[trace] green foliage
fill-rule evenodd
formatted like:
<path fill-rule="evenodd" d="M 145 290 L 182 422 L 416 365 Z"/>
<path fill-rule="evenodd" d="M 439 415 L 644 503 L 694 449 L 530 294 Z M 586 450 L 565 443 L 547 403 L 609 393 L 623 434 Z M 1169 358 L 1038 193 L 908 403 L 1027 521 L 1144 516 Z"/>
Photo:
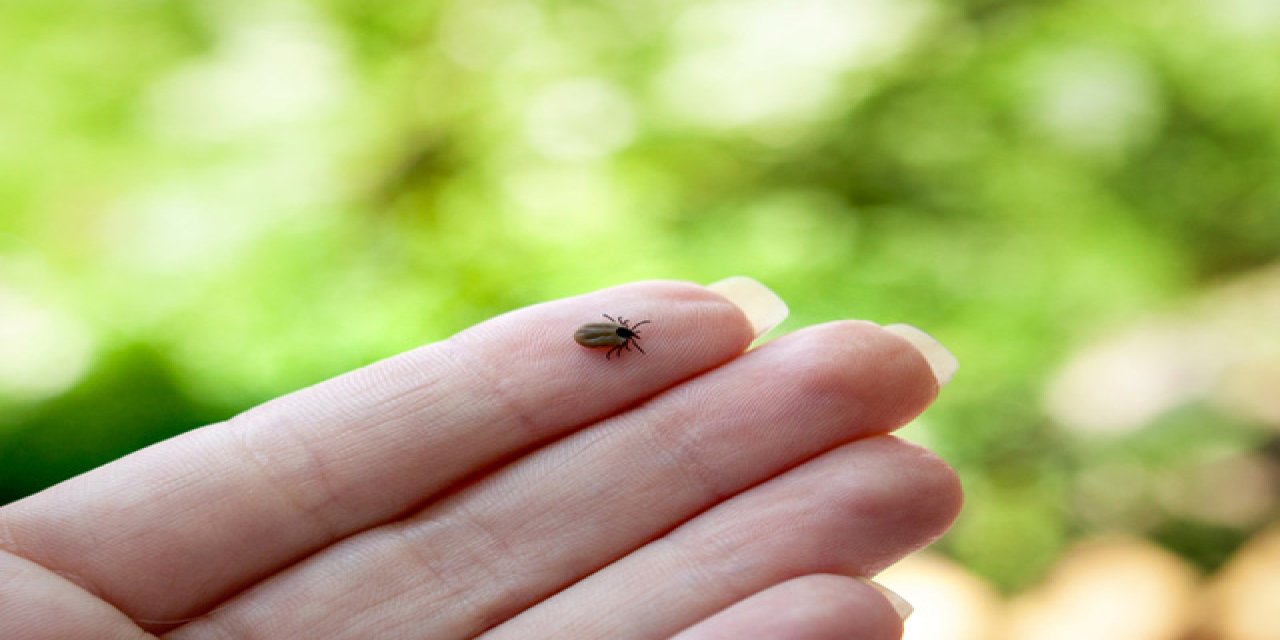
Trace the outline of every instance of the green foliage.
<path fill-rule="evenodd" d="M 0 142 L 0 315 L 60 318 L 6 351 L 10 370 L 40 366 L 44 378 L 0 376 L 0 499 L 13 499 L 138 447 L 328 376 L 434 339 L 511 308 L 633 279 L 678 278 L 705 282 L 743 272 L 774 286 L 794 310 L 783 331 L 844 316 L 917 324 L 943 340 L 964 364 L 959 376 L 915 433 L 954 463 L 969 485 L 970 507 L 944 548 L 1005 586 L 1026 585 L 1070 539 L 1094 527 L 1072 504 L 1082 473 L 1096 464 L 1134 465 L 1145 478 L 1179 465 L 1124 440 L 1099 444 L 1065 435 L 1041 407 L 1045 382 L 1081 345 L 1105 331 L 1193 298 L 1207 285 L 1276 260 L 1280 240 L 1280 16 L 1265 2 L 942 1 L 664 2 L 380 2 L 19 0 L 0 5 Z M 1210 564 L 1248 530 L 1217 535 L 1140 497 L 1108 525 L 1157 532 L 1163 542 Z M 1261 446 L 1258 425 L 1244 424 L 1228 442 L 1242 452 Z M 1155 426 L 1141 437 L 1179 446 L 1178 430 Z M 1223 444 L 1216 436 L 1193 440 L 1191 454 Z M 1209 410 L 1201 425 L 1226 420 Z"/>

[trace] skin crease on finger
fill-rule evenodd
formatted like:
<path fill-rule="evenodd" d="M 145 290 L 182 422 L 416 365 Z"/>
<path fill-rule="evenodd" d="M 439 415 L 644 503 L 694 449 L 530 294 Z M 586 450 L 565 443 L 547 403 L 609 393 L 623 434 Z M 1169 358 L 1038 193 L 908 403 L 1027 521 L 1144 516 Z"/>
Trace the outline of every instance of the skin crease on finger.
<path fill-rule="evenodd" d="M 127 616 L 64 578 L 28 560 L 0 551 L 0 638 L 18 640 L 96 640 L 105 638 L 115 640 L 143 640 L 154 637 L 138 628 Z"/>
<path fill-rule="evenodd" d="M 357 536 L 278 577 L 249 596 L 259 605 L 280 599 L 282 608 L 298 590 L 334 573 L 350 576 L 346 586 L 329 582 L 330 592 L 309 590 L 308 600 L 323 611 L 325 603 L 369 601 L 370 608 L 383 598 L 364 586 L 375 579 L 390 580 L 404 587 L 395 607 L 382 613 L 368 608 L 363 624 L 373 624 L 381 616 L 388 625 L 399 611 L 411 610 L 424 617 L 421 629 L 433 637 L 466 637 L 508 617 L 730 495 L 846 440 L 892 429 L 920 411 L 936 392 L 929 369 L 902 340 L 868 323 L 832 323 L 794 333 L 621 416 L 549 447 L 398 526 Z M 254 628 L 277 636 L 306 634 L 356 620 L 265 619 L 234 603 L 208 620 L 234 635 Z M 467 594 L 462 604 L 442 608 L 449 595 Z M 186 630 L 183 637 L 196 637 L 203 623 Z"/>
<path fill-rule="evenodd" d="M 741 353 L 753 339 L 750 324 L 734 304 L 699 285 L 648 281 L 527 308 L 482 323 L 446 341 L 409 352 L 270 402 L 225 423 L 191 431 L 0 509 L 0 529 L 11 533 L 1 544 L 10 551 L 68 576 L 137 619 L 182 620 L 209 610 L 222 599 L 351 534 L 393 520 L 488 465 L 606 417 Z M 606 309 L 663 319 L 662 327 L 645 326 L 655 346 L 648 357 L 612 363 L 572 342 L 573 329 Z"/>

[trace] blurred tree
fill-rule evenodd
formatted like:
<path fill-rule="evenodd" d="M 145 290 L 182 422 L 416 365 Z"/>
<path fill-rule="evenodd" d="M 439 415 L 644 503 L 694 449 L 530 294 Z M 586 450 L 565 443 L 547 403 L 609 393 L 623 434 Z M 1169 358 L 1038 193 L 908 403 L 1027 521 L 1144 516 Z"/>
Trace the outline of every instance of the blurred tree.
<path fill-rule="evenodd" d="M 0 495 L 10 500 L 185 428 L 228 416 L 259 401 L 449 333 L 512 307 L 632 279 L 669 276 L 706 282 L 741 271 L 772 284 L 792 305 L 791 327 L 847 316 L 920 324 L 957 352 L 964 368 L 934 410 L 906 431 L 952 460 L 969 486 L 969 508 L 942 548 L 1007 589 L 1028 584 L 1077 536 L 1102 525 L 1143 533 L 1211 568 L 1257 526 L 1212 524 L 1166 510 L 1156 485 L 1213 451 L 1256 452 L 1270 436 L 1264 425 L 1204 406 L 1161 418 L 1129 437 L 1109 439 L 1072 434 L 1042 406 L 1047 380 L 1094 338 L 1160 311 L 1180 308 L 1217 283 L 1276 262 L 1280 241 L 1280 13 L 1270 1 L 801 0 L 393 2 L 17 0 L 0 6 L 0 380 Z M 58 349 L 90 361 L 84 372 L 69 364 L 45 386 L 17 384 Z M 1132 479 L 1133 491 L 1114 490 L 1116 477 Z M 35 315 L 6 301 L 30 299 Z"/>

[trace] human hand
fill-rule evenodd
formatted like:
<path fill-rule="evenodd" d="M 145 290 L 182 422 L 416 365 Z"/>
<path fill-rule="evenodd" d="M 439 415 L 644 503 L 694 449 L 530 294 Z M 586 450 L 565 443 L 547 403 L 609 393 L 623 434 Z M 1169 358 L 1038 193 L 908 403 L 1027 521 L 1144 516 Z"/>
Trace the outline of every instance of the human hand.
<path fill-rule="evenodd" d="M 902 623 L 885 597 L 854 577 L 869 576 L 940 535 L 959 511 L 960 493 L 954 473 L 933 455 L 884 434 L 914 417 L 929 404 L 954 365 L 933 351 L 932 365 L 908 339 L 867 322 L 836 322 L 797 331 L 743 354 L 758 330 L 781 319 L 766 290 L 738 278 L 722 288 L 743 307 L 705 287 L 673 282 L 638 283 L 514 311 L 437 342 L 283 397 L 228 420 L 158 444 L 0 509 L 0 637 L 9 638 L 273 638 L 665 638 L 857 638 L 875 640 L 899 637 Z M 628 352 L 621 361 L 573 344 L 573 330 L 604 312 L 653 321 L 643 329 L 646 356 Z"/>

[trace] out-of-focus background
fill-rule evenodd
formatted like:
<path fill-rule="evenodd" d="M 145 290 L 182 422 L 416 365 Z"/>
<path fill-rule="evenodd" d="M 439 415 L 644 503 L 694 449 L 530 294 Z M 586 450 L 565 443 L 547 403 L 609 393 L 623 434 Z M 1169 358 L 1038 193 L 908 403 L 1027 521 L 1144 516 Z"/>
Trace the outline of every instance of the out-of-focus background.
<path fill-rule="evenodd" d="M 1280 639 L 1280 510 L 1280 3 L 1275 0 L 640 0 L 574 1 L 13 0 L 0 4 L 0 503 L 11 501 L 139 447 L 523 305 L 635 279 L 665 277 L 707 282 L 740 272 L 767 282 L 792 305 L 784 331 L 845 316 L 915 324 L 935 334 L 963 363 L 959 375 L 930 412 L 903 432 L 952 462 L 964 478 L 969 503 L 951 534 L 883 577 L 916 605 L 910 639 Z"/>

